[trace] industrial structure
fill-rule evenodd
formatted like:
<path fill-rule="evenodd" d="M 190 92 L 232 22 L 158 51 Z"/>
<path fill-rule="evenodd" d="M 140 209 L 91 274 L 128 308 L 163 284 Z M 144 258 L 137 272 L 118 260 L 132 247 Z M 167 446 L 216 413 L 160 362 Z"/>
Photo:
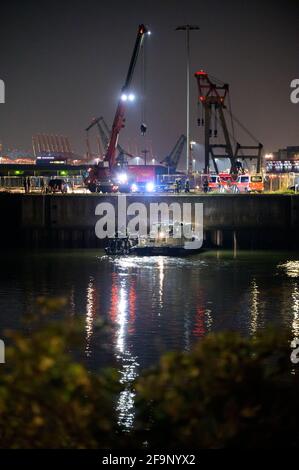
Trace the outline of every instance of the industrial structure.
<path fill-rule="evenodd" d="M 70 142 L 68 137 L 63 136 L 53 135 L 40 134 L 32 137 L 32 143 L 33 153 L 37 164 L 60 163 L 65 163 L 76 158 L 71 148 Z"/>
<path fill-rule="evenodd" d="M 169 174 L 170 173 L 176 173 L 177 171 L 178 164 L 184 148 L 187 140 L 186 136 L 182 134 L 179 138 L 169 155 L 166 156 L 161 162 L 161 164 L 165 164 L 168 169 Z"/>
<path fill-rule="evenodd" d="M 86 179 L 86 185 L 91 192 L 95 192 L 101 190 L 110 190 L 110 184 L 118 168 L 119 164 L 117 161 L 117 149 L 119 136 L 121 131 L 125 126 L 126 102 L 134 100 L 134 96 L 131 91 L 130 88 L 140 50 L 145 36 L 148 31 L 144 24 L 139 25 L 134 47 L 129 66 L 124 85 L 122 87 L 112 126 L 108 147 L 106 151 L 103 159 L 90 169 L 88 176 Z M 143 122 L 141 125 L 141 132 L 144 134 L 146 130 L 146 126 Z"/>
<path fill-rule="evenodd" d="M 263 146 L 255 138 L 233 115 L 231 110 L 229 94 L 229 85 L 222 82 L 215 78 L 210 76 L 202 70 L 195 73 L 195 77 L 197 81 L 199 95 L 198 100 L 199 107 L 198 126 L 202 126 L 204 130 L 205 158 L 204 173 L 208 175 L 211 171 L 211 166 L 210 161 L 212 160 L 215 172 L 219 173 L 217 159 L 229 159 L 230 163 L 230 173 L 235 176 L 242 171 L 244 163 L 248 160 L 255 160 L 257 173 L 261 172 L 261 158 Z M 251 138 L 256 141 L 256 145 L 242 145 L 236 141 L 234 134 L 234 126 L 233 121 L 236 121 Z M 218 130 L 218 124 L 222 132 L 223 142 L 212 143 L 212 139 L 216 139 L 220 136 Z M 231 118 L 232 128 L 230 132 L 226 119 L 226 113 L 227 109 Z M 229 110 L 227 106 L 228 101 Z"/>
<path fill-rule="evenodd" d="M 49 134 L 39 134 L 32 137 L 33 156 L 26 158 L 10 158 L 0 153 L 0 177 L 38 176 L 80 176 L 84 181 L 85 187 L 92 192 L 109 192 L 113 190 L 129 192 L 134 188 L 142 188 L 157 182 L 157 192 L 160 181 L 175 184 L 180 181 L 181 188 L 187 180 L 189 189 L 223 192 L 237 192 L 242 190 L 243 186 L 262 182 L 262 154 L 263 144 L 232 114 L 229 85 L 202 70 L 195 73 L 198 90 L 198 125 L 202 130 L 203 138 L 199 141 L 204 143 L 204 172 L 195 172 L 192 163 L 192 140 L 188 147 L 189 135 L 181 135 L 168 155 L 159 162 L 152 158 L 151 165 L 147 164 L 147 155 L 149 151 L 145 148 L 137 155 L 130 154 L 119 142 L 120 134 L 126 123 L 126 115 L 127 105 L 135 99 L 131 87 L 138 59 L 142 53 L 145 37 L 149 31 L 142 23 L 138 28 L 137 34 L 124 83 L 121 89 L 111 129 L 102 116 L 93 119 L 85 129 L 87 150 L 85 159 L 74 154 L 68 137 Z M 286 188 L 295 186 L 299 172 L 299 147 L 293 146 L 265 155 L 266 184 L 265 188 L 272 190 Z M 236 138 L 235 126 L 239 126 L 250 138 L 254 143 L 245 145 Z M 183 172 L 178 169 L 181 156 L 187 146 L 188 170 Z M 97 151 L 93 153 L 90 141 L 90 132 L 96 128 Z M 141 136 L 146 133 L 145 113 L 143 108 L 140 128 Z M 282 175 L 277 186 L 274 176 Z M 143 73 L 145 73 L 144 60 L 143 56 Z M 187 31 L 185 27 L 177 28 Z"/>
<path fill-rule="evenodd" d="M 288 173 L 290 172 L 299 173 L 299 146 L 290 146 L 283 149 L 280 149 L 276 152 L 271 153 L 265 155 L 265 167 L 266 173 Z"/>

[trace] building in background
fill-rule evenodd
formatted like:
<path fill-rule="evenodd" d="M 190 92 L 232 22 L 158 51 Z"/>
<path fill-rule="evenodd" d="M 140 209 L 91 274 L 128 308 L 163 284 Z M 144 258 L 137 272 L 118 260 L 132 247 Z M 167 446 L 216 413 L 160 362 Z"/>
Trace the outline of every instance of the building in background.
<path fill-rule="evenodd" d="M 279 150 L 270 154 L 266 154 L 265 159 L 265 165 L 266 173 L 299 173 L 299 146 L 290 146 Z"/>
<path fill-rule="evenodd" d="M 289 146 L 275 152 L 265 155 L 265 186 L 266 190 L 274 191 L 292 189 L 299 184 L 299 146 Z"/>
<path fill-rule="evenodd" d="M 57 164 L 71 164 L 74 160 L 78 160 L 78 158 L 73 152 L 70 144 L 69 137 L 64 136 L 40 134 L 32 137 L 32 144 L 33 152 L 36 162 L 36 164 L 40 165 Z"/>

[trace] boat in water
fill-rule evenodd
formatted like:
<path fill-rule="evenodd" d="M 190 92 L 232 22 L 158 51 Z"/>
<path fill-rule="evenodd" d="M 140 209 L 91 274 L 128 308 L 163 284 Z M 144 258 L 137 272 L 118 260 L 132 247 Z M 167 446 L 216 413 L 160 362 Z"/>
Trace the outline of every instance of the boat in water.
<path fill-rule="evenodd" d="M 202 244 L 202 239 L 197 237 L 192 228 L 191 224 L 175 223 L 168 224 L 158 223 L 153 225 L 149 235 L 145 236 L 117 236 L 108 240 L 108 244 L 105 250 L 106 254 L 115 256 L 120 255 L 153 256 L 183 256 L 192 255 L 197 253 L 203 251 Z"/>

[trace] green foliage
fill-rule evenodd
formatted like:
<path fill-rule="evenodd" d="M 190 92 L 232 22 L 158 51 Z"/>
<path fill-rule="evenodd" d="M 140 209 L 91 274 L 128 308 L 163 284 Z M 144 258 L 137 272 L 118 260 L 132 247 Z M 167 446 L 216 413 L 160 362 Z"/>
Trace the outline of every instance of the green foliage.
<path fill-rule="evenodd" d="M 279 189 L 281 190 L 271 191 L 267 191 L 266 194 L 281 195 L 299 195 L 299 193 L 295 192 L 294 190 L 286 189 Z"/>
<path fill-rule="evenodd" d="M 106 448 L 112 446 L 116 436 L 116 423 L 113 398 L 115 398 L 117 378 L 115 372 L 107 371 L 98 376 L 91 375 L 83 365 L 74 361 L 66 351 L 77 343 L 82 344 L 81 327 L 77 322 L 55 324 L 48 320 L 48 325 L 37 329 L 33 333 L 24 335 L 18 332 L 10 333 L 11 344 L 6 351 L 6 364 L 1 366 L 0 387 L 0 448 Z M 60 309 L 64 304 L 61 300 L 45 302 L 41 298 L 39 302 L 42 314 Z"/>
<path fill-rule="evenodd" d="M 298 447 L 299 441 L 298 423 L 299 409 L 299 389 L 298 374 L 292 373 L 292 364 L 290 360 L 290 342 L 285 335 L 269 331 L 253 339 L 246 339 L 237 334 L 227 332 L 208 336 L 194 348 L 191 353 L 171 353 L 162 357 L 159 366 L 145 373 L 136 383 L 138 416 L 137 429 L 141 441 L 147 441 L 150 447 L 175 448 L 190 447 L 199 448 L 273 448 L 277 446 Z"/>

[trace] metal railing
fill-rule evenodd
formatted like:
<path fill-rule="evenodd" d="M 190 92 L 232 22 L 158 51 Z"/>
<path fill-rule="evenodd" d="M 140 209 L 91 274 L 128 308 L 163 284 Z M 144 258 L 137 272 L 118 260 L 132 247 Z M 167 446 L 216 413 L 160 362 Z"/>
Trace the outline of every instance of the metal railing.
<path fill-rule="evenodd" d="M 82 176 L 60 177 L 50 177 L 30 176 L 26 177 L 20 176 L 0 176 L 0 188 L 11 190 L 24 189 L 25 187 L 25 179 L 27 185 L 29 180 L 31 190 L 41 191 L 47 187 L 50 180 L 55 179 L 62 179 L 68 184 L 71 189 L 74 189 L 79 187 L 83 187 L 83 180 Z"/>

